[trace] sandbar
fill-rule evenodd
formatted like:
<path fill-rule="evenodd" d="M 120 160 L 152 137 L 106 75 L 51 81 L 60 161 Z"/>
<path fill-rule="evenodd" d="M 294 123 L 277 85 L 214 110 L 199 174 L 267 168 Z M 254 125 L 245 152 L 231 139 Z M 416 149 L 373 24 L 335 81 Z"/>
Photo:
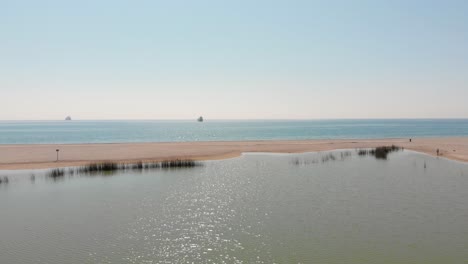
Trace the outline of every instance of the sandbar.
<path fill-rule="evenodd" d="M 23 144 L 0 145 L 0 170 L 37 169 L 77 166 L 103 161 L 109 161 L 130 163 L 140 161 L 159 161 L 171 159 L 214 160 L 236 157 L 246 152 L 297 153 L 324 151 L 340 149 L 349 149 L 370 148 L 380 146 L 396 145 L 411 150 L 437 156 L 436 150 L 439 149 L 440 156 L 459 161 L 468 162 L 468 137 L 442 137 L 438 138 L 413 138 L 411 143 L 408 138 L 384 139 L 355 139 L 311 140 L 276 140 L 254 141 L 175 142 L 165 143 L 158 142 L 152 143 L 125 143 L 91 144 Z M 56 161 L 56 149 L 59 149 L 59 160 Z"/>

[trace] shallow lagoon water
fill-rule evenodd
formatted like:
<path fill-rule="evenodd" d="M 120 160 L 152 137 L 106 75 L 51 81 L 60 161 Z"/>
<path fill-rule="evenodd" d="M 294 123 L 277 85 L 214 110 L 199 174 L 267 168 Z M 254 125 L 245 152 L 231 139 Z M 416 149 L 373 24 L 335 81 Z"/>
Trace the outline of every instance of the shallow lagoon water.
<path fill-rule="evenodd" d="M 128 171 L 107 175 L 69 175 L 55 180 L 44 175 L 44 171 L 0 171 L 0 176 L 9 174 L 10 183 L 0 185 L 0 263 L 442 263 L 466 263 L 468 257 L 468 165 L 407 151 L 390 154 L 387 160 L 378 160 L 371 156 L 359 157 L 354 150 L 300 154 L 247 154 L 235 159 L 206 162 L 204 167 L 167 170 Z"/>

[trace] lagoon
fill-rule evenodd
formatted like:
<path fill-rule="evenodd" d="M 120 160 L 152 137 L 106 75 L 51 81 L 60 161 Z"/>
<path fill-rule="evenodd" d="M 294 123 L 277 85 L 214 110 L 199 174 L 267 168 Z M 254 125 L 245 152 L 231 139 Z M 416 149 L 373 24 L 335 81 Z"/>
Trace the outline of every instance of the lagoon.
<path fill-rule="evenodd" d="M 245 154 L 239 158 L 204 162 L 204 166 L 184 169 L 133 170 L 106 174 L 70 174 L 57 178 L 47 177 L 47 171 L 0 171 L 0 176 L 8 175 L 10 182 L 0 185 L 0 263 L 241 263 L 462 263 L 468 259 L 468 164 L 406 151 L 391 153 L 387 159 L 377 159 L 372 156 L 359 156 L 355 150 L 338 151 L 298 154 Z"/>

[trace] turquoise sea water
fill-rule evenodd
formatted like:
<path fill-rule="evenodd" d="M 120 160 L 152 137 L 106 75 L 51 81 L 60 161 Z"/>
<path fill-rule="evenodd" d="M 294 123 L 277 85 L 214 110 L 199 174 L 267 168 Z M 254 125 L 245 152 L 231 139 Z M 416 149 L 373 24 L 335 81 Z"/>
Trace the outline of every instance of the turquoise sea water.
<path fill-rule="evenodd" d="M 29 144 L 52 143 L 106 143 L 129 142 L 163 142 L 186 141 L 225 141 L 248 140 L 339 139 L 378 138 L 464 136 L 468 136 L 468 119 L 398 119 L 390 120 L 314 120 L 292 121 L 277 120 L 233 121 L 210 120 L 200 123 L 192 120 L 188 121 L 0 121 L 0 144 Z"/>

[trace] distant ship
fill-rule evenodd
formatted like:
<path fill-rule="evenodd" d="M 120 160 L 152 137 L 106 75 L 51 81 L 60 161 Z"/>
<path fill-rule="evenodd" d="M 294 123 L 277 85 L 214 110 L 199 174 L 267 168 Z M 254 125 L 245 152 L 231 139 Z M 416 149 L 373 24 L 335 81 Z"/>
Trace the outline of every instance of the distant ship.
<path fill-rule="evenodd" d="M 199 122 L 203 122 L 204 120 L 202 116 L 201 116 L 196 120 Z"/>
<path fill-rule="evenodd" d="M 72 120 L 70 116 L 68 116 L 64 119 L 67 121 L 71 121 Z"/>

